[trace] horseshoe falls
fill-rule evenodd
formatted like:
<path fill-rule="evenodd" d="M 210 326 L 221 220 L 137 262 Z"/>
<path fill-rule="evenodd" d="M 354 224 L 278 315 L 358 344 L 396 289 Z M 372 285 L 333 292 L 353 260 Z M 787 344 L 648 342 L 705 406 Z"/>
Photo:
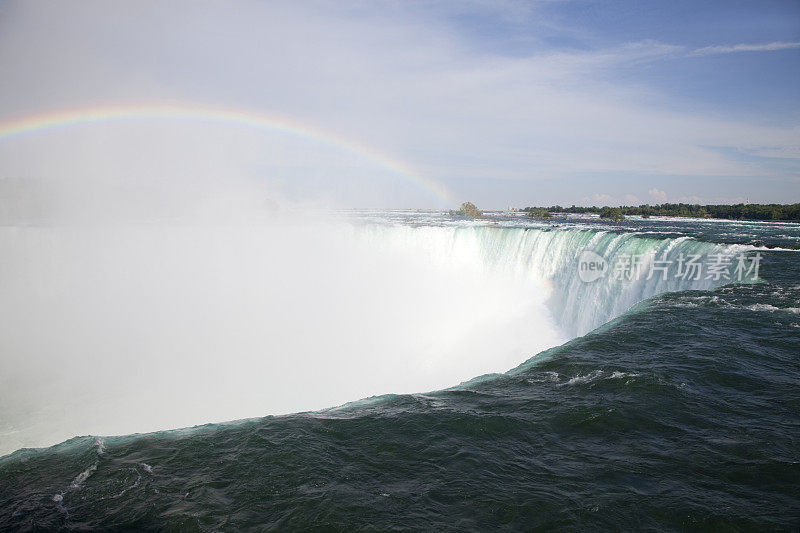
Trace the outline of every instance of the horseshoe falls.
<path fill-rule="evenodd" d="M 546 224 L 504 212 L 473 222 L 439 212 L 359 211 L 246 223 L 121 223 L 112 227 L 33 225 L 0 227 L 0 454 L 0 529 L 46 528 L 305 529 L 309 527 L 387 529 L 400 522 L 409 529 L 476 529 L 557 527 L 747 529 L 764 524 L 790 530 L 797 499 L 800 324 L 798 320 L 800 230 L 791 224 L 662 219 L 609 222 L 586 216 Z M 601 264 L 597 278 L 587 280 L 580 270 L 586 251 Z M 749 279 L 735 279 L 734 268 L 742 261 L 761 263 Z M 707 270 L 697 275 L 684 271 L 689 259 Z"/>

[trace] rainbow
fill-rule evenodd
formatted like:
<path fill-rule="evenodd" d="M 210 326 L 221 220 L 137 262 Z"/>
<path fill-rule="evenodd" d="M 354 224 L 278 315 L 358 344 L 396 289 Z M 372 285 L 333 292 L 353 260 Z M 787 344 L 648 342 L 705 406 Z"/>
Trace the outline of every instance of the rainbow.
<path fill-rule="evenodd" d="M 406 164 L 390 156 L 358 142 L 282 117 L 241 110 L 204 106 L 162 105 L 124 105 L 60 110 L 25 116 L 0 122 L 0 141 L 21 135 L 79 125 L 136 119 L 163 120 L 191 120 L 234 125 L 254 129 L 283 133 L 306 139 L 349 152 L 396 175 L 401 177 L 430 193 L 449 206 L 458 203 L 443 185 L 422 175 Z"/>

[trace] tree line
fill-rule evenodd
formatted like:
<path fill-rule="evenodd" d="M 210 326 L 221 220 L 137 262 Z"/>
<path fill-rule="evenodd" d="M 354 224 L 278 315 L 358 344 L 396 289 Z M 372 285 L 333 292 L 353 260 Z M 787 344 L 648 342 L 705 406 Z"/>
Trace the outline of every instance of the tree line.
<path fill-rule="evenodd" d="M 796 221 L 800 222 L 800 203 L 792 204 L 744 204 L 722 205 L 705 205 L 676 203 L 665 203 L 658 205 L 623 206 L 612 208 L 607 206 L 601 207 L 579 207 L 574 205 L 567 207 L 556 205 L 548 207 L 527 207 L 522 210 L 528 213 L 539 215 L 543 212 L 554 213 L 590 213 L 599 214 L 605 218 L 619 219 L 625 216 L 633 215 L 645 217 L 654 216 L 666 216 L 729 219 L 735 220 Z"/>

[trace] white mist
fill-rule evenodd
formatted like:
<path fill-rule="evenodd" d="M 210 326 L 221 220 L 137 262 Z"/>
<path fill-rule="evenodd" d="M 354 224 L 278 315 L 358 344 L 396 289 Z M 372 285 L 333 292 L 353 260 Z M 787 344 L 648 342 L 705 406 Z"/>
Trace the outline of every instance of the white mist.
<path fill-rule="evenodd" d="M 284 219 L 230 222 L 74 224 L 0 227 L 0 351 L 3 365 L 0 399 L 0 454 L 25 446 L 50 445 L 76 435 L 124 434 L 329 407 L 377 394 L 422 392 L 451 386 L 484 373 L 506 371 L 541 350 L 565 341 L 546 309 L 547 287 L 523 270 L 510 270 L 489 266 L 476 238 L 460 238 L 453 229 L 358 226 L 299 216 L 291 220 Z"/>

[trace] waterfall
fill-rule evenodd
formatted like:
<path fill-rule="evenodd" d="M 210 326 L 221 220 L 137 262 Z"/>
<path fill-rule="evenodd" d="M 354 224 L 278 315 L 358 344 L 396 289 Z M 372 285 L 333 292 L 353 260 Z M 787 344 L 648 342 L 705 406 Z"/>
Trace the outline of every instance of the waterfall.
<path fill-rule="evenodd" d="M 627 253 L 674 259 L 687 254 L 733 253 L 732 248 L 686 239 L 654 239 L 627 233 L 581 230 L 325 222 L 308 223 L 207 225 L 197 224 L 127 224 L 104 227 L 47 226 L 0 226 L 0 351 L 4 368 L 0 381 L 0 454 L 24 446 L 48 445 L 81 434 L 107 435 L 157 430 L 259 416 L 325 408 L 374 395 L 422 392 L 448 387 L 482 374 L 507 371 L 538 353 L 591 330 L 626 311 L 637 302 L 664 291 L 710 288 L 725 281 L 705 279 L 615 279 L 612 273 L 590 282 L 580 280 L 577 260 L 588 249 L 610 263 Z"/>
<path fill-rule="evenodd" d="M 459 227 L 425 226 L 420 227 L 371 225 L 357 229 L 372 247 L 388 249 L 414 249 L 415 253 L 442 268 L 457 266 L 476 271 L 480 277 L 501 276 L 520 279 L 530 278 L 536 286 L 549 294 L 546 303 L 555 323 L 567 338 L 583 335 L 623 313 L 635 304 L 660 293 L 687 290 L 706 290 L 727 282 L 725 277 L 707 277 L 701 270 L 699 278 L 678 275 L 679 259 L 693 257 L 696 264 L 707 266 L 717 254 L 732 262 L 742 247 L 697 241 L 686 237 L 668 238 L 648 238 L 634 234 L 576 229 L 501 228 L 485 226 Z M 587 283 L 580 278 L 578 261 L 585 250 L 591 250 L 606 260 L 609 271 L 601 278 Z M 639 261 L 638 270 L 614 276 L 613 266 L 628 258 Z M 666 276 L 661 268 L 667 268 Z"/>

